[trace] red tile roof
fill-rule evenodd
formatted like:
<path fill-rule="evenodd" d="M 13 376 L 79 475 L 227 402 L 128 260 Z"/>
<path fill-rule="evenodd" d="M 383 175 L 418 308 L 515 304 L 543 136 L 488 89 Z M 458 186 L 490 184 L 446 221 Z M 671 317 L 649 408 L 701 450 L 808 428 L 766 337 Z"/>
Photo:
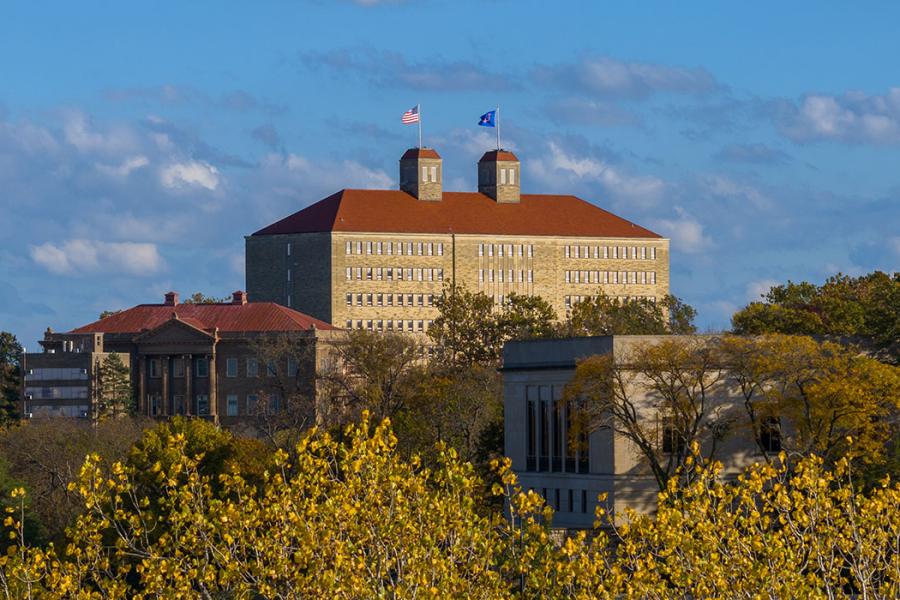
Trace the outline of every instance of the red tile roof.
<path fill-rule="evenodd" d="M 658 234 L 615 215 L 575 196 L 522 194 L 520 203 L 498 203 L 486 195 L 474 192 L 444 192 L 441 201 L 433 202 L 420 201 L 408 193 L 397 190 L 366 190 L 344 189 L 254 233 L 260 235 L 338 231 L 345 232 L 440 233 L 497 235 L 650 238 L 661 238 Z"/>
<path fill-rule="evenodd" d="M 264 332 L 308 330 L 313 324 L 318 329 L 336 329 L 329 324 L 299 312 L 277 304 L 268 302 L 257 302 L 244 304 L 180 304 L 175 306 L 163 304 L 142 304 L 120 312 L 90 324 L 75 329 L 70 333 L 131 333 L 136 334 L 146 329 L 154 329 L 172 318 L 174 312 L 181 320 L 199 329 L 208 330 L 218 328 L 220 332 Z"/>
<path fill-rule="evenodd" d="M 493 161 L 518 161 L 518 158 L 510 151 L 504 150 L 495 150 L 487 151 L 478 162 Z"/>
<path fill-rule="evenodd" d="M 442 157 L 433 149 L 429 148 L 410 148 L 402 155 L 401 160 L 406 159 L 424 158 L 439 159 Z"/>

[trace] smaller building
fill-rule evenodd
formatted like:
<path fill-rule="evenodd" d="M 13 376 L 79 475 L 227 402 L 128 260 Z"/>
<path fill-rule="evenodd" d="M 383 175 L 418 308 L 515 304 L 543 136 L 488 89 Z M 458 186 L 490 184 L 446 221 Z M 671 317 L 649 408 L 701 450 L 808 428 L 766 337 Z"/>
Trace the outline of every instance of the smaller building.
<path fill-rule="evenodd" d="M 563 400 L 564 389 L 573 377 L 579 360 L 595 355 L 612 355 L 616 369 L 635 372 L 628 358 L 638 345 L 654 344 L 681 336 L 600 336 L 592 337 L 511 342 L 504 347 L 502 372 L 504 389 L 505 453 L 512 461 L 512 466 L 524 488 L 538 491 L 555 511 L 553 526 L 562 528 L 584 529 L 593 527 L 599 494 L 606 494 L 606 509 L 620 515 L 626 507 L 648 513 L 655 509 L 659 487 L 639 448 L 628 438 L 608 428 L 600 428 L 588 433 L 571 435 L 573 419 L 568 405 Z M 722 462 L 726 476 L 734 475 L 752 463 L 765 460 L 749 423 L 745 423 L 739 390 L 732 379 L 723 373 L 708 390 L 709 414 L 731 425 L 727 437 L 717 441 L 716 459 Z M 678 437 L 666 426 L 668 416 L 660 409 L 660 402 L 642 386 L 639 376 L 622 378 L 633 388 L 634 409 L 661 457 L 673 453 Z M 780 451 L 780 423 L 768 432 L 769 452 Z M 713 336 L 691 336 L 690 341 L 703 344 Z"/>
<path fill-rule="evenodd" d="M 237 291 L 229 303 L 203 304 L 180 304 L 177 292 L 166 293 L 163 303 L 137 305 L 66 333 L 47 332 L 42 343 L 43 353 L 26 355 L 24 412 L 36 416 L 89 417 L 98 399 L 98 364 L 113 351 L 120 354 L 130 370 L 137 413 L 156 418 L 180 415 L 208 418 L 227 426 L 247 422 L 261 415 L 283 411 L 289 401 L 303 399 L 316 409 L 317 391 L 316 372 L 326 362 L 331 340 L 340 332 L 327 323 L 272 302 L 248 302 L 245 292 Z"/>

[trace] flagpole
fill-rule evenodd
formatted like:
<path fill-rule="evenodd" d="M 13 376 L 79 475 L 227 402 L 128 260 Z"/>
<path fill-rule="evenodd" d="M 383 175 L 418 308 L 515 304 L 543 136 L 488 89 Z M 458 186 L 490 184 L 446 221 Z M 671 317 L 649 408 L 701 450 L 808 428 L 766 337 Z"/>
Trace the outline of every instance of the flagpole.
<path fill-rule="evenodd" d="M 498 103 L 496 110 L 496 122 L 497 144 L 497 150 L 499 151 L 501 147 L 500 144 L 500 108 Z"/>
<path fill-rule="evenodd" d="M 419 118 L 418 121 L 419 149 L 423 148 L 422 147 L 422 116 L 421 111 L 420 104 L 417 104 L 417 110 Z"/>

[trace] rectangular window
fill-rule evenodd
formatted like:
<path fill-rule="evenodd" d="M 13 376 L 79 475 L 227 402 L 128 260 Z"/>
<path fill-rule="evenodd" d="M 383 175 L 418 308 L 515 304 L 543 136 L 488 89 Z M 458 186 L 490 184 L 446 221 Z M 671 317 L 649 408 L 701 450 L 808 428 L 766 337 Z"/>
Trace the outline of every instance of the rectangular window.
<path fill-rule="evenodd" d="M 393 294 L 386 294 L 386 302 L 388 306 L 393 306 Z"/>
<path fill-rule="evenodd" d="M 361 267 L 357 267 L 356 270 L 356 280 L 361 280 L 362 278 L 362 269 Z"/>
<path fill-rule="evenodd" d="M 641 272 L 641 278 L 640 276 L 641 282 L 640 280 L 641 284 L 646 284 L 647 282 L 647 273 L 645 272 Z"/>
<path fill-rule="evenodd" d="M 439 268 L 437 271 L 437 280 L 439 281 L 443 281 L 443 268 Z"/>
<path fill-rule="evenodd" d="M 357 293 L 356 296 L 356 305 L 358 306 L 362 306 L 363 304 L 363 297 L 362 293 Z"/>
<path fill-rule="evenodd" d="M 235 357 L 228 357 L 226 360 L 226 377 L 231 378 L 237 377 L 238 367 L 238 359 Z"/>
<path fill-rule="evenodd" d="M 408 306 L 413 306 L 414 304 L 414 295 L 412 294 L 407 294 L 407 298 L 406 296 Z"/>
<path fill-rule="evenodd" d="M 438 243 L 437 246 L 437 252 L 438 256 L 443 256 L 444 252 L 444 250 L 443 243 Z"/>
<path fill-rule="evenodd" d="M 286 274 L 288 283 L 289 281 L 290 283 L 292 275 L 291 270 L 291 269 L 287 269 Z"/>
<path fill-rule="evenodd" d="M 527 426 L 526 449 L 526 471 L 537 471 L 537 410 L 536 406 L 537 398 L 537 386 L 526 386 L 526 403 Z"/>
<path fill-rule="evenodd" d="M 423 332 L 424 330 L 424 320 L 418 320 L 417 325 L 418 329 L 418 332 Z"/>
<path fill-rule="evenodd" d="M 348 280 L 348 281 L 352 279 L 352 269 L 351 267 L 347 267 L 346 270 L 346 280 Z"/>
<path fill-rule="evenodd" d="M 374 327 L 373 322 L 374 324 L 373 320 L 367 320 L 366 322 L 366 326 L 367 330 L 372 331 Z"/>
<path fill-rule="evenodd" d="M 515 169 L 510 168 L 512 169 L 509 169 L 509 184 L 514 186 L 516 178 L 516 173 Z"/>
<path fill-rule="evenodd" d="M 235 394 L 228 394 L 226 398 L 226 416 L 238 416 L 238 396 Z"/>
<path fill-rule="evenodd" d="M 423 281 L 423 269 L 421 268 L 417 268 L 416 271 L 416 277 L 417 281 Z"/>
<path fill-rule="evenodd" d="M 565 283 L 571 283 L 571 271 L 566 271 L 565 274 Z"/>
<path fill-rule="evenodd" d="M 377 267 L 375 270 L 375 279 L 378 280 L 382 280 L 383 273 L 383 269 L 381 267 Z"/>
<path fill-rule="evenodd" d="M 478 255 L 479 257 L 484 256 L 484 244 L 482 243 L 480 243 L 478 249 Z"/>
<path fill-rule="evenodd" d="M 504 246 L 503 244 L 499 244 L 498 247 L 498 255 L 499 257 L 503 257 L 504 255 Z"/>
<path fill-rule="evenodd" d="M 372 254 L 373 245 L 371 241 L 367 241 L 366 244 L 366 252 L 367 256 Z"/>
<path fill-rule="evenodd" d="M 428 243 L 427 246 L 427 254 L 428 256 L 432 256 L 434 247 L 433 243 Z"/>
<path fill-rule="evenodd" d="M 661 444 L 663 452 L 667 454 L 683 454 L 686 446 L 684 437 L 682 433 L 676 425 L 675 419 L 671 417 L 663 417 L 661 430 L 662 436 Z"/>
<path fill-rule="evenodd" d="M 361 241 L 357 241 L 356 244 L 356 254 L 362 254 L 362 243 Z"/>
<path fill-rule="evenodd" d="M 184 358 L 175 358 L 173 361 L 173 377 L 180 378 L 184 377 Z"/>
<path fill-rule="evenodd" d="M 506 178 L 507 169 L 501 167 L 500 172 L 500 184 L 505 186 L 507 177 Z"/>
<path fill-rule="evenodd" d="M 759 443 L 765 453 L 779 453 L 782 449 L 781 425 L 779 417 L 766 417 L 761 420 L 759 428 Z"/>
<path fill-rule="evenodd" d="M 246 397 L 246 404 L 247 414 L 252 415 L 257 414 L 258 406 L 258 395 L 254 394 L 248 394 Z"/>
<path fill-rule="evenodd" d="M 494 282 L 494 270 L 492 269 L 490 269 L 488 273 L 489 273 L 489 282 Z"/>
<path fill-rule="evenodd" d="M 652 284 L 656 284 L 656 272 L 650 272 L 650 283 Z"/>
<path fill-rule="evenodd" d="M 423 254 L 423 246 L 424 246 L 423 242 L 418 242 L 416 247 L 418 256 L 422 256 Z"/>
<path fill-rule="evenodd" d="M 247 377 L 258 377 L 259 371 L 258 364 L 258 360 L 255 358 L 248 358 L 246 362 L 246 373 Z"/>
<path fill-rule="evenodd" d="M 154 359 L 149 360 L 149 376 L 152 378 L 157 378 L 161 377 L 160 359 Z"/>
<path fill-rule="evenodd" d="M 381 242 L 380 241 L 376 243 L 376 254 L 381 256 L 383 247 Z"/>
<path fill-rule="evenodd" d="M 373 278 L 373 270 L 371 267 L 367 267 L 366 270 L 366 280 L 372 280 Z"/>
<path fill-rule="evenodd" d="M 379 294 L 381 293 L 377 294 L 376 301 L 378 306 L 383 306 L 383 294 Z"/>
<path fill-rule="evenodd" d="M 389 242 L 386 242 L 386 254 L 388 255 L 392 255 L 393 253 L 393 244 L 391 241 L 387 241 Z"/>
<path fill-rule="evenodd" d="M 533 272 L 532 270 L 528 270 L 527 273 L 527 279 L 529 283 L 532 283 L 533 281 Z"/>
<path fill-rule="evenodd" d="M 533 257 L 533 245 L 528 245 L 527 255 L 529 258 Z"/>
<path fill-rule="evenodd" d="M 498 273 L 498 282 L 502 283 L 503 281 L 504 283 L 504 270 L 500 269 L 497 273 Z"/>
<path fill-rule="evenodd" d="M 437 167 L 435 166 L 430 166 L 430 178 L 431 182 L 437 182 Z"/>
<path fill-rule="evenodd" d="M 608 259 L 609 257 L 609 247 L 603 246 L 602 249 L 602 258 L 604 259 Z"/>
<path fill-rule="evenodd" d="M 207 357 L 198 357 L 196 364 L 196 369 L 195 373 L 198 378 L 204 378 L 209 376 L 209 363 Z"/>
<path fill-rule="evenodd" d="M 353 325 L 353 321 L 351 320 L 347 320 L 346 323 L 346 329 L 352 329 Z"/>
<path fill-rule="evenodd" d="M 209 415 L 209 399 L 208 395 L 204 394 L 198 394 L 195 396 L 196 400 L 196 409 L 198 415 Z"/>
<path fill-rule="evenodd" d="M 368 306 L 372 306 L 373 304 L 373 294 L 369 293 L 370 294 L 366 294 L 366 305 Z"/>
<path fill-rule="evenodd" d="M 422 294 L 418 294 L 417 299 L 418 306 L 424 306 L 424 295 Z"/>
<path fill-rule="evenodd" d="M 348 241 L 347 241 L 345 245 L 345 254 L 349 255 L 352 254 L 352 242 Z"/>
<path fill-rule="evenodd" d="M 286 254 L 287 256 L 291 256 L 292 250 L 292 243 L 290 242 L 289 241 L 286 245 Z"/>
<path fill-rule="evenodd" d="M 640 257 L 642 260 L 646 260 L 647 256 L 647 248 L 642 246 L 640 249 Z"/>
<path fill-rule="evenodd" d="M 422 177 L 421 179 L 424 183 L 428 181 L 428 169 L 426 165 L 422 165 Z"/>
<path fill-rule="evenodd" d="M 479 283 L 483 283 L 484 281 L 484 271 L 483 269 L 479 269 L 478 274 L 479 272 L 478 279 Z"/>
<path fill-rule="evenodd" d="M 587 513 L 588 509 L 587 490 L 581 489 L 581 513 Z"/>
<path fill-rule="evenodd" d="M 376 326 L 377 330 L 382 331 L 384 330 L 384 324 L 383 320 L 377 320 Z"/>
<path fill-rule="evenodd" d="M 656 249 L 655 247 L 651 247 L 650 252 L 650 257 L 653 261 L 654 260 L 656 259 Z"/>
<path fill-rule="evenodd" d="M 493 244 L 489 244 L 488 247 L 488 255 L 489 257 L 493 257 L 494 255 L 494 246 Z"/>
<path fill-rule="evenodd" d="M 407 255 L 412 256 L 413 254 L 413 243 L 411 242 L 407 242 Z"/>
<path fill-rule="evenodd" d="M 351 293 L 347 293 L 345 299 L 346 297 L 346 305 L 348 306 L 352 306 L 353 302 L 353 294 Z"/>
<path fill-rule="evenodd" d="M 569 245 L 565 246 L 565 256 L 566 258 L 570 258 L 571 256 L 571 249 Z"/>
<path fill-rule="evenodd" d="M 514 274 L 514 270 L 509 268 L 508 273 L 508 282 L 512 283 L 515 282 Z"/>

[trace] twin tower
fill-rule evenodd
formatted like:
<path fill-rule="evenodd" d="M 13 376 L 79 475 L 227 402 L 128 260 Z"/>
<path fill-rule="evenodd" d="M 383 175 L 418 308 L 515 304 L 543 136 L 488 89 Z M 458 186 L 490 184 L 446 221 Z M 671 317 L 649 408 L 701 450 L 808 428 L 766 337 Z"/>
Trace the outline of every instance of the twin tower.
<path fill-rule="evenodd" d="M 423 201 L 442 201 L 442 159 L 434 149 L 426 148 L 413 148 L 406 151 L 400 159 L 400 189 Z M 493 150 L 485 153 L 478 162 L 478 191 L 492 198 L 499 203 L 518 203 L 520 199 L 520 162 L 513 153 L 505 150 Z"/>

